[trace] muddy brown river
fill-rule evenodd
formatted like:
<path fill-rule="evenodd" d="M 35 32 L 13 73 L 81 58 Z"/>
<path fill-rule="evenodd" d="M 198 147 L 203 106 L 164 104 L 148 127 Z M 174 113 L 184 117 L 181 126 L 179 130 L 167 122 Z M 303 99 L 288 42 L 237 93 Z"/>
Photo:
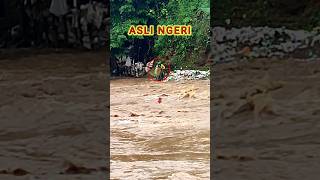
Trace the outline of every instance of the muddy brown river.
<path fill-rule="evenodd" d="M 319 59 L 314 61 L 288 58 L 286 59 L 271 58 L 254 61 L 247 61 L 216 65 L 214 76 L 214 89 L 212 113 L 214 121 L 221 120 L 220 126 L 211 127 L 216 135 L 214 141 L 216 149 L 213 164 L 214 180 L 255 180 L 259 179 L 278 180 L 298 180 L 303 179 L 314 180 L 319 179 L 320 157 L 320 142 L 319 138 L 320 126 L 319 122 L 320 108 L 320 83 L 320 63 Z M 255 111 L 259 112 L 255 118 Z"/>
<path fill-rule="evenodd" d="M 0 56 L 0 179 L 11 180 L 53 179 L 58 180 L 82 179 L 86 180 L 99 179 L 106 179 L 107 169 L 107 117 L 108 91 L 106 71 L 106 54 L 98 52 L 52 52 L 28 54 L 19 52 L 11 56 Z M 221 119 L 220 127 L 211 127 L 215 133 L 214 176 L 215 180 L 247 180 L 266 179 L 278 180 L 287 179 L 318 179 L 320 164 L 319 142 L 320 88 L 320 61 L 304 61 L 297 59 L 263 59 L 252 62 L 239 62 L 216 65 L 214 74 L 213 112 L 213 120 Z M 110 83 L 110 91 L 111 179 L 209 179 L 210 136 L 210 82 L 205 80 L 158 83 L 138 78 L 112 79 Z M 182 98 L 181 92 L 195 88 L 194 96 Z M 265 111 L 264 106 L 270 106 L 272 111 Z M 259 114 L 255 117 L 256 106 Z"/>
<path fill-rule="evenodd" d="M 21 179 L 25 180 L 40 179 L 52 179 L 57 180 L 68 179 L 105 179 L 108 172 L 107 166 L 107 114 L 108 94 L 106 70 L 106 54 L 102 52 L 82 52 L 54 51 L 40 52 L 27 50 L 1 54 L 0 69 L 0 118 L 1 122 L 0 135 L 0 179 Z M 210 141 L 209 112 L 209 81 L 199 81 L 156 83 L 143 79 L 117 79 L 111 81 L 111 172 L 111 179 L 209 179 L 209 160 L 210 154 L 209 145 Z M 197 89 L 192 97 L 179 98 L 181 91 L 189 89 L 193 86 Z M 161 103 L 157 102 L 161 96 Z"/>
<path fill-rule="evenodd" d="M 154 179 L 210 179 L 210 99 L 210 80 L 159 83 L 142 79 L 134 79 L 117 79 L 111 80 L 110 88 L 111 98 L 111 120 L 110 124 L 111 130 L 111 179 L 133 179 L 137 180 Z M 187 98 L 180 93 L 187 90 L 197 88 L 193 96 Z M 158 101 L 160 96 L 161 102 Z"/>
<path fill-rule="evenodd" d="M 46 179 L 61 180 L 80 179 L 84 180 L 101 179 L 106 179 L 107 169 L 106 137 L 107 101 L 106 52 L 61 52 L 51 51 L 40 53 L 36 50 L 30 52 L 17 50 L 0 59 L 0 155 L 0 179 L 11 180 L 21 180 Z"/>

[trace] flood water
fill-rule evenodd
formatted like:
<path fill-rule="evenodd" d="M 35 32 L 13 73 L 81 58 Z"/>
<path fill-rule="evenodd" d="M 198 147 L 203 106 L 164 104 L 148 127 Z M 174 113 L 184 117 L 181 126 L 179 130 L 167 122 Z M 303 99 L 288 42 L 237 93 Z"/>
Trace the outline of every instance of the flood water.
<path fill-rule="evenodd" d="M 88 52 L 59 53 L 54 51 L 41 54 L 36 52 L 26 55 L 17 50 L 12 57 L 0 59 L 0 142 L 0 179 L 11 180 L 22 180 L 45 179 L 64 180 L 79 179 L 84 180 L 103 179 L 107 176 L 106 137 L 107 109 L 106 62 L 106 53 Z"/>
<path fill-rule="evenodd" d="M 210 80 L 159 83 L 135 78 L 131 79 L 119 79 L 111 80 L 110 89 L 111 120 L 110 124 L 111 132 L 111 179 L 196 179 L 209 179 L 210 165 L 210 103 L 209 99 L 210 91 Z M 192 88 L 197 88 L 193 97 L 182 97 L 181 92 Z M 159 104 L 159 97 L 162 99 Z"/>
<path fill-rule="evenodd" d="M 0 179 L 19 179 L 23 180 L 42 179 L 66 180 L 73 179 L 89 180 L 96 179 L 106 179 L 107 169 L 106 135 L 107 131 L 107 100 L 106 53 L 87 52 L 69 53 L 55 52 L 27 55 L 17 52 L 20 57 L 9 57 L 0 59 L 0 123 Z M 209 81 L 193 81 L 158 83 L 136 78 L 134 79 L 120 79 L 111 81 L 111 179 L 209 179 L 210 140 L 209 113 Z M 199 88 L 192 98 L 179 98 L 179 92 L 193 86 Z M 162 99 L 160 104 L 156 101 L 160 95 Z"/>
<path fill-rule="evenodd" d="M 215 86 L 213 98 L 213 116 L 214 122 L 221 118 L 220 126 L 211 128 L 216 133 L 215 142 L 215 160 L 213 164 L 214 179 L 221 180 L 235 179 L 240 180 L 253 180 L 262 179 L 283 180 L 318 179 L 320 166 L 319 139 L 320 126 L 319 121 L 320 91 L 320 60 L 313 61 L 298 59 L 287 59 L 269 58 L 252 61 L 242 61 L 224 64 L 220 64 L 215 67 L 215 76 L 213 81 Z"/>

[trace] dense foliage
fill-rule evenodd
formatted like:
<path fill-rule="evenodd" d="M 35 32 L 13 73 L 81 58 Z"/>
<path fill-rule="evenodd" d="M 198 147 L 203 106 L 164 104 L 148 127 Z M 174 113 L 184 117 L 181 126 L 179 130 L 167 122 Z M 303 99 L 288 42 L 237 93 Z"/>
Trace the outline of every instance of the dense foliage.
<path fill-rule="evenodd" d="M 126 52 L 125 50 L 129 45 L 136 46 L 140 45 L 134 43 L 137 38 L 147 40 L 152 44 L 151 50 L 154 55 L 159 56 L 163 56 L 170 55 L 171 64 L 177 68 L 188 66 L 190 68 L 194 66 L 209 43 L 208 38 L 210 22 L 210 9 L 209 0 L 162 0 L 158 1 L 148 0 L 111 0 L 111 15 L 112 19 L 111 36 L 111 51 L 116 55 L 120 55 Z M 151 37 L 135 36 L 128 36 L 127 32 L 130 25 L 137 25 L 139 24 L 154 25 L 156 28 L 156 25 L 192 25 L 192 36 L 155 36 Z M 149 50 L 147 53 L 151 53 Z"/>
<path fill-rule="evenodd" d="M 231 26 L 243 27 L 244 26 L 262 26 L 281 27 L 283 26 L 292 29 L 304 29 L 309 30 L 315 27 L 320 26 L 320 12 L 319 14 L 320 2 L 317 0 L 215 0 L 212 4 L 212 9 L 214 9 L 212 15 L 211 22 L 214 26 L 221 25 L 226 26 L 225 20 L 230 18 L 231 22 Z"/>

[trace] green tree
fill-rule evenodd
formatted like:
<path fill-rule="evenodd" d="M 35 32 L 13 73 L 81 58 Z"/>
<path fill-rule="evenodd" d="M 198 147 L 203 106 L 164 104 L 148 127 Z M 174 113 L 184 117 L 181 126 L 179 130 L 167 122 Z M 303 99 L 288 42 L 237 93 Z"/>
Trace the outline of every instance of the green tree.
<path fill-rule="evenodd" d="M 173 68 L 194 68 L 195 64 L 199 60 L 207 45 L 209 45 L 210 14 L 210 9 L 209 0 L 170 0 L 167 5 L 163 6 L 161 10 L 161 15 L 162 15 L 159 19 L 159 24 L 164 25 L 192 25 L 192 36 L 158 36 L 155 44 L 155 48 L 158 55 L 175 54 L 171 58 Z"/>
<path fill-rule="evenodd" d="M 111 0 L 111 18 L 112 16 L 111 30 L 110 34 L 111 38 L 110 46 L 111 50 L 123 49 L 124 44 L 128 41 L 133 38 L 145 38 L 141 36 L 131 37 L 127 35 L 128 30 L 131 25 L 146 24 L 149 19 L 153 19 L 154 14 L 152 13 L 157 5 L 154 4 L 154 1 L 150 0 Z"/>
<path fill-rule="evenodd" d="M 175 54 L 171 58 L 173 67 L 179 68 L 187 66 L 192 68 L 202 52 L 208 44 L 208 37 L 210 22 L 210 11 L 209 0 L 161 0 L 157 1 L 151 0 L 111 0 L 111 15 L 112 19 L 111 34 L 111 40 L 110 45 L 111 51 L 119 55 L 123 53 L 125 48 L 125 44 L 132 42 L 133 38 L 138 38 L 142 39 L 151 37 L 135 36 L 128 36 L 127 31 L 131 25 L 146 24 L 153 21 L 153 25 L 192 25 L 192 36 L 154 36 L 155 42 L 154 48 L 153 50 L 156 55 L 163 56 L 170 54 Z"/>

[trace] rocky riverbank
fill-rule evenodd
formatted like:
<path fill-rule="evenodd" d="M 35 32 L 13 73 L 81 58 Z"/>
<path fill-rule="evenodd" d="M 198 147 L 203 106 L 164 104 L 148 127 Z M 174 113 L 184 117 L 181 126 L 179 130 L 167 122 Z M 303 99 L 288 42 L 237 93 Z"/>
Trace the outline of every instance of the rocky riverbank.
<path fill-rule="evenodd" d="M 228 62 L 236 59 L 247 58 L 245 59 L 258 58 L 283 57 L 303 58 L 312 60 L 320 56 L 319 48 L 320 40 L 320 36 L 319 29 L 315 28 L 313 31 L 297 30 L 291 30 L 283 27 L 279 28 L 261 27 L 252 27 L 232 28 L 228 29 L 223 27 L 216 27 L 212 29 L 213 35 L 211 45 L 211 56 L 215 63 L 224 62 Z"/>
<path fill-rule="evenodd" d="M 210 71 L 191 70 L 176 70 L 172 72 L 171 72 L 168 78 L 169 82 L 171 80 L 177 81 L 184 80 L 201 80 L 210 79 Z"/>

